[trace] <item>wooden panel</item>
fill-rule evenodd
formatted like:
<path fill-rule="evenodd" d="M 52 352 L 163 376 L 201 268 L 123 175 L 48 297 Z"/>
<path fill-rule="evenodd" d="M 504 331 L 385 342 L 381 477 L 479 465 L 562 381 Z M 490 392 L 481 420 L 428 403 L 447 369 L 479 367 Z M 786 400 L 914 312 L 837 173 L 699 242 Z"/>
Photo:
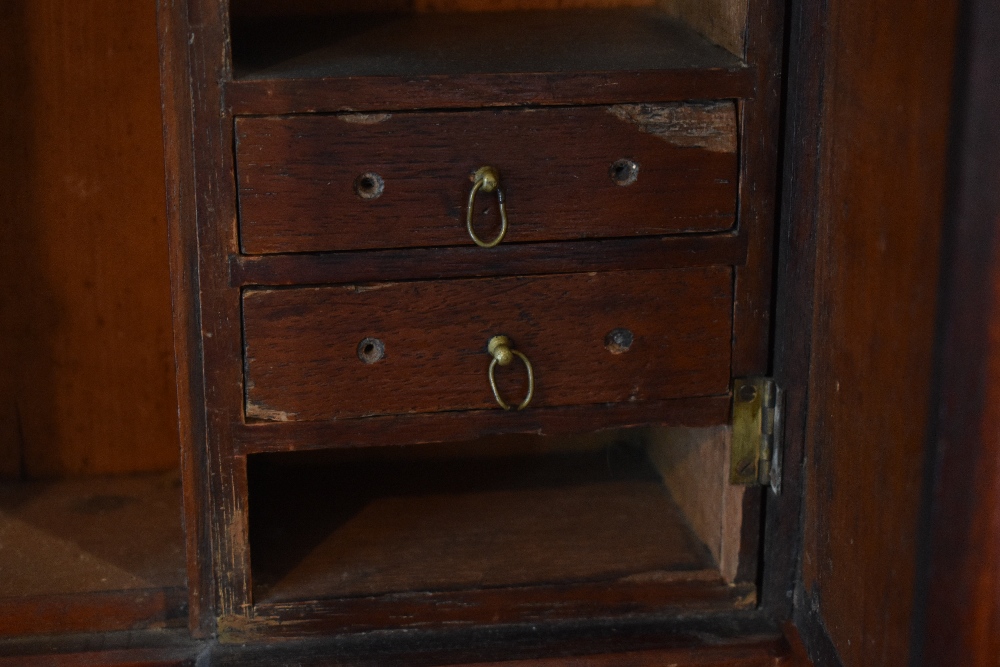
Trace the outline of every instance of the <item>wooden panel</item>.
<path fill-rule="evenodd" d="M 735 108 L 731 102 L 705 105 L 622 105 L 606 108 L 419 114 L 387 114 L 237 119 L 237 162 L 240 202 L 240 233 L 243 250 L 250 254 L 473 244 L 466 230 L 465 215 L 472 173 L 485 164 L 498 168 L 510 226 L 503 243 L 564 239 L 645 235 L 727 229 L 734 224 L 737 180 Z M 495 196 L 482 193 L 477 201 L 475 230 L 484 239 L 494 238 L 500 226 Z M 614 181 L 612 164 L 624 158 L 638 163 L 637 178 Z M 375 173 L 384 183 L 384 190 L 372 199 L 357 185 L 366 173 Z"/>
<path fill-rule="evenodd" d="M 1000 658 L 1000 187 L 1000 125 L 996 122 L 1000 101 L 1000 48 L 1000 5 L 992 0 L 971 0 L 963 13 L 954 112 L 957 116 L 952 153 L 952 189 L 945 235 L 943 299 L 939 321 L 942 333 L 938 355 L 936 409 L 937 422 L 930 433 L 934 465 L 928 516 L 929 534 L 925 610 L 914 636 L 922 665 L 995 666 Z"/>
<path fill-rule="evenodd" d="M 744 518 L 742 513 L 745 487 L 729 484 L 730 429 L 726 425 L 709 429 L 658 429 L 651 431 L 649 439 L 649 456 L 668 487 L 690 526 L 709 549 L 723 577 L 729 582 L 736 580 L 741 554 L 741 530 Z"/>
<path fill-rule="evenodd" d="M 247 417 L 280 421 L 320 420 L 373 415 L 495 408 L 487 377 L 489 359 L 484 346 L 492 335 L 506 334 L 533 363 L 536 377 L 532 407 L 646 401 L 728 392 L 731 325 L 731 272 L 726 266 L 700 269 L 384 284 L 275 290 L 249 289 L 244 296 Z M 519 362 L 497 371 L 499 391 L 508 398 L 526 395 L 526 374 Z M 635 340 L 626 352 L 606 350 L 606 337 L 617 328 L 629 329 Z M 360 343 L 374 337 L 384 344 L 384 358 L 365 364 L 359 357 Z"/>
<path fill-rule="evenodd" d="M 44 1 L 13 0 L 2 3 L 0 70 L 5 98 L 0 110 L 0 201 L 0 222 L 5 232 L 0 254 L 0 366 L 0 464 L 7 475 L 44 476 L 165 469 L 177 465 L 177 434 L 164 211 L 163 158 L 158 97 L 155 10 L 152 4 L 124 0 Z"/>
<path fill-rule="evenodd" d="M 931 392 L 941 226 L 945 205 L 945 171 L 956 12 L 956 2 L 911 3 L 832 0 L 824 11 L 804 12 L 806 18 L 826 27 L 821 37 L 793 45 L 805 58 L 822 62 L 821 108 L 808 110 L 821 124 L 818 149 L 818 173 L 801 172 L 802 179 L 817 178 L 817 198 L 803 202 L 804 211 L 816 211 L 813 249 L 816 264 L 806 439 L 804 537 L 802 560 L 803 587 L 797 605 L 803 618 L 816 610 L 844 665 L 900 665 L 909 663 L 924 456 Z M 810 225 L 809 216 L 791 222 Z"/>

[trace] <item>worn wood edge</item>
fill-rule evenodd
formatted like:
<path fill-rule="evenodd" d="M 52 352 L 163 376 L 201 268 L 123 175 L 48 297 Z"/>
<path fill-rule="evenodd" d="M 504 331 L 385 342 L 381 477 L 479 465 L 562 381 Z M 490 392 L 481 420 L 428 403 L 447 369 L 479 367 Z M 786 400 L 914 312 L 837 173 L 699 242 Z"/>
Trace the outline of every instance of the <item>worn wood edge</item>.
<path fill-rule="evenodd" d="M 792 619 L 811 665 L 818 667 L 844 667 L 838 652 L 824 624 L 819 612 L 818 601 L 812 600 L 815 605 L 796 605 Z"/>
<path fill-rule="evenodd" d="M 757 71 L 752 66 L 735 69 L 703 69 L 623 72 L 436 75 L 409 78 L 384 76 L 319 79 L 237 79 L 224 82 L 226 103 L 232 115 L 271 115 L 360 111 L 537 106 L 569 106 L 672 102 L 697 100 L 746 98 L 753 94 Z"/>
<path fill-rule="evenodd" d="M 670 426 L 703 427 L 728 423 L 730 396 L 724 395 L 631 404 L 610 404 L 549 408 L 512 412 L 497 409 L 408 415 L 396 415 L 318 422 L 263 422 L 235 425 L 233 431 L 238 454 L 377 446 L 388 445 L 387 434 L 405 434 L 406 442 L 392 441 L 396 444 L 419 444 L 474 439 L 481 436 L 514 433 L 531 433 L 543 435 L 569 434 L 600 429 L 645 425 L 655 423 Z"/>
<path fill-rule="evenodd" d="M 235 255 L 229 258 L 230 286 L 279 286 L 473 277 L 567 273 L 599 271 L 672 268 L 743 264 L 746 254 L 746 239 L 736 234 L 714 234 L 637 239 L 501 245 L 494 248 L 460 247 L 425 248 L 308 254 L 286 254 L 257 256 Z"/>
<path fill-rule="evenodd" d="M 550 586 L 536 586 L 435 593 L 408 593 L 365 598 L 262 604 L 255 605 L 250 616 L 221 617 L 219 637 L 221 642 L 237 642 L 267 638 L 298 638 L 338 633 L 356 633 L 384 629 L 455 628 L 648 615 L 693 614 L 751 609 L 756 601 L 756 588 L 752 585 L 728 585 L 720 580 L 633 584 L 605 583 Z"/>
<path fill-rule="evenodd" d="M 205 492 L 207 472 L 204 437 L 204 380 L 202 368 L 197 233 L 191 222 L 195 217 L 194 181 L 189 167 L 193 164 L 193 135 L 187 31 L 188 0 L 158 0 L 157 5 L 165 162 L 166 200 L 176 378 L 183 498 L 183 510 L 189 598 L 189 628 L 194 636 L 206 636 L 214 631 L 212 601 L 215 597 L 210 565 L 199 555 L 206 552 L 209 541 L 207 520 L 210 502 Z"/>
<path fill-rule="evenodd" d="M 174 587 L 68 594 L 56 594 L 0 599 L 0 639 L 20 636 L 88 632 L 102 632 L 183 626 L 186 621 L 187 591 L 182 587 Z"/>
<path fill-rule="evenodd" d="M 777 231 L 776 307 L 774 319 L 774 378 L 785 394 L 783 439 L 780 443 L 783 473 L 781 495 L 765 492 L 764 561 L 761 594 L 762 606 L 776 618 L 792 618 L 796 587 L 802 588 L 800 567 L 802 523 L 804 460 L 810 376 L 815 272 L 817 208 L 815 204 L 821 174 L 817 148 L 821 131 L 823 88 L 822 71 L 828 46 L 825 29 L 826 3 L 792 2 L 789 7 L 789 59 L 785 83 L 785 122 L 783 142 L 783 183 L 794 183 L 796 187 L 783 190 Z"/>
<path fill-rule="evenodd" d="M 784 5 L 779 2 L 771 2 L 749 11 L 747 18 L 746 45 L 747 61 L 755 65 L 754 95 L 739 102 L 740 167 L 738 203 L 739 234 L 745 234 L 748 241 L 746 262 L 734 270 L 733 339 L 731 377 L 767 374 L 771 368 L 772 299 L 774 262 L 774 235 L 778 181 L 778 162 L 780 95 L 784 28 Z M 743 525 L 737 581 L 758 581 L 761 575 L 760 542 L 763 537 L 764 491 L 758 490 L 744 495 Z"/>

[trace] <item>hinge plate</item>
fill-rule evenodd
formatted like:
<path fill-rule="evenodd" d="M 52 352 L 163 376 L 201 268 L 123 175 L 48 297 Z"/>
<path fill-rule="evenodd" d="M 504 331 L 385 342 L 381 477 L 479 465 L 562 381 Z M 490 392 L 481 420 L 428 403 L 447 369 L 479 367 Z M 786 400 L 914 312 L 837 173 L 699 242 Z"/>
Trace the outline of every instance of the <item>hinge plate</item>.
<path fill-rule="evenodd" d="M 780 449 L 782 392 L 771 378 L 761 377 L 735 378 L 733 385 L 732 424 L 730 463 L 730 483 L 740 485 L 769 485 L 776 494 L 780 491 Z"/>

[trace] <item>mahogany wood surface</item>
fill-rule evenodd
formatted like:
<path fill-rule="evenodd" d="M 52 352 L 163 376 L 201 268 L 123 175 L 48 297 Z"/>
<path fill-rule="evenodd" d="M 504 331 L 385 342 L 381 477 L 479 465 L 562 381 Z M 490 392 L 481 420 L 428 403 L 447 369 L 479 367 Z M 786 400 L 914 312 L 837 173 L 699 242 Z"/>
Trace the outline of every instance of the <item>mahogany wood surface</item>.
<path fill-rule="evenodd" d="M 580 73 L 550 72 L 514 74 L 455 74 L 449 75 L 353 77 L 333 81 L 322 79 L 292 79 L 235 80 L 225 83 L 227 109 L 234 114 L 283 114 L 321 112 L 360 112 L 405 109 L 534 106 L 601 105 L 624 103 L 656 103 L 745 97 L 753 92 L 754 67 L 733 69 L 719 68 L 683 70 Z"/>
<path fill-rule="evenodd" d="M 193 224 L 197 230 L 198 255 L 178 253 L 182 272 L 197 267 L 196 281 L 177 283 L 194 295 L 188 303 L 199 317 L 177 320 L 191 335 L 180 345 L 196 373 L 189 389 L 203 392 L 205 411 L 199 415 L 196 400 L 194 424 L 203 414 L 204 430 L 194 430 L 191 505 L 208 510 L 196 515 L 205 529 L 198 533 L 200 554 L 209 554 L 214 576 L 200 583 L 216 584 L 217 593 L 207 605 L 205 589 L 192 603 L 225 619 L 225 628 L 239 630 L 247 624 L 251 600 L 247 551 L 246 462 L 242 452 L 331 446 L 381 434 L 386 444 L 405 431 L 407 438 L 438 440 L 443 434 L 474 436 L 471 430 L 518 431 L 533 423 L 562 432 L 624 424 L 658 423 L 707 425 L 725 420 L 728 395 L 609 405 L 542 409 L 510 416 L 497 409 L 471 411 L 457 419 L 449 413 L 393 416 L 394 425 L 377 418 L 312 423 L 242 424 L 244 404 L 240 326 L 240 287 L 231 270 L 239 253 L 233 150 L 236 137 L 232 114 L 251 116 L 320 110 L 398 112 L 402 110 L 492 106 L 643 103 L 686 100 L 717 100 L 754 95 L 759 81 L 770 81 L 774 68 L 760 75 L 755 66 L 718 67 L 699 65 L 683 70 L 658 69 L 593 73 L 552 72 L 477 74 L 446 73 L 434 75 L 235 81 L 227 58 L 229 38 L 225 6 L 212 0 L 177 0 L 168 15 L 178 37 L 169 50 L 189 60 L 191 105 L 175 104 L 174 113 L 191 120 L 191 167 L 182 173 L 178 199 L 182 234 Z M 766 269 L 736 291 L 741 334 L 758 337 L 740 344 L 751 353 L 741 355 L 740 369 L 759 368 L 764 361 L 758 352 L 767 333 L 766 301 L 749 301 L 743 291 L 770 284 Z M 748 229 L 761 237 L 753 239 L 752 263 L 766 258 L 769 240 L 768 210 L 771 196 L 764 162 L 751 182 L 741 182 L 740 207 L 754 215 Z M 766 29 L 780 24 L 780 12 L 768 10 L 756 25 L 759 53 L 780 51 Z M 744 508 L 747 554 L 756 554 L 757 507 Z M 559 619 L 568 620 L 607 606 L 570 605 Z M 743 122 L 754 117 L 756 108 L 737 102 Z M 285 264 L 284 284 L 297 285 L 292 264 Z M 740 580 L 753 581 L 756 569 L 750 564 Z M 610 613 L 627 619 L 627 608 L 612 606 Z M 751 125 L 765 135 L 772 124 Z M 755 494 L 746 494 L 748 504 L 756 505 Z M 344 426 L 359 427 L 361 438 Z M 768 141 L 763 135 L 756 140 L 764 147 Z M 483 615 L 479 623 L 494 623 Z M 286 253 L 281 261 L 294 259 Z"/>
<path fill-rule="evenodd" d="M 932 379 L 942 220 L 945 210 L 945 176 L 957 3 L 948 1 L 920 4 L 834 0 L 806 15 L 824 29 L 816 41 L 808 29 L 800 33 L 803 57 L 820 59 L 820 108 L 806 110 L 819 122 L 818 144 L 807 149 L 817 153 L 816 172 L 804 171 L 806 182 L 804 206 L 817 215 L 791 218 L 795 236 L 814 239 L 814 250 L 803 261 L 815 263 L 811 318 L 797 325 L 811 334 L 804 472 L 805 478 L 804 536 L 797 619 L 816 613 L 844 665 L 908 665 L 913 617 L 919 518 Z M 805 87 L 791 94 L 809 96 L 813 89 Z"/>
<path fill-rule="evenodd" d="M 961 17 L 954 107 L 956 129 L 953 135 L 950 203 L 944 230 L 945 239 L 936 394 L 931 408 L 937 412 L 932 426 L 927 549 L 925 607 L 914 634 L 915 652 L 923 665 L 963 664 L 972 667 L 986 667 L 1000 660 L 1000 405 L 1000 187 L 1000 127 L 996 121 L 1000 102 L 1000 83 L 995 75 L 1000 65 L 1000 5 L 975 0 L 965 3 Z"/>
<path fill-rule="evenodd" d="M 493 248 L 467 247 L 421 248 L 342 253 L 292 254 L 230 257 L 230 285 L 235 286 L 290 286 L 298 284 L 321 284 L 515 275 L 574 273 L 583 269 L 599 271 L 742 264 L 746 256 L 746 238 L 732 233 L 718 234 L 697 234 L 635 239 L 610 239 L 553 243 L 501 244 Z"/>
<path fill-rule="evenodd" d="M 459 245 L 473 245 L 466 227 L 467 203 L 475 170 L 488 165 L 498 170 L 509 224 L 503 243 L 583 238 L 655 235 L 683 231 L 719 231 L 733 226 L 736 201 L 736 117 L 732 103 L 619 106 L 607 108 L 514 110 L 437 113 L 352 114 L 336 116 L 253 117 L 236 119 L 241 247 L 248 254 Z M 497 195 L 479 191 L 472 226 L 481 239 L 493 239 L 500 229 Z M 628 159 L 639 165 L 637 174 L 615 181 L 614 163 Z M 366 176 L 383 189 L 373 196 L 357 184 Z"/>
<path fill-rule="evenodd" d="M 491 359 L 485 348 L 491 336 L 506 334 L 534 366 L 534 397 L 529 408 L 669 399 L 727 393 L 729 380 L 729 344 L 731 333 L 731 272 L 725 266 L 676 270 L 402 283 L 246 291 L 243 302 L 248 418 L 278 421 L 307 421 L 394 414 L 483 409 L 496 405 L 486 373 Z M 508 367 L 496 367 L 497 384 L 506 401 L 517 403 L 527 392 L 527 374 L 518 358 Z M 382 342 L 385 355 L 371 363 L 362 360 L 359 346 L 371 338 Z M 608 346 L 607 337 L 617 329 L 628 329 L 634 340 L 626 351 Z"/>
<path fill-rule="evenodd" d="M 15 637 L 27 635 L 110 632 L 151 628 L 182 627 L 187 623 L 187 589 L 182 587 L 120 590 L 26 596 L 0 599 L 0 637 Z"/>
<path fill-rule="evenodd" d="M 240 641 L 253 638 L 308 637 L 391 628 L 449 627 L 454 628 L 501 624 L 558 622 L 584 618 L 617 618 L 717 613 L 752 608 L 756 598 L 753 584 L 727 584 L 720 579 L 713 581 L 650 582 L 639 584 L 595 583 L 487 589 L 453 592 L 399 594 L 388 596 L 255 605 L 251 620 L 240 617 L 220 619 L 220 633 L 224 641 Z"/>
<path fill-rule="evenodd" d="M 0 475 L 7 477 L 47 477 L 166 470 L 177 465 L 178 453 L 163 196 L 163 150 L 157 80 L 155 10 L 151 4 L 116 0 L 51 1 L 9 0 L 0 7 L 0 87 L 4 92 L 0 110 L 0 222 L 5 234 L 0 250 L 0 409 Z"/>
<path fill-rule="evenodd" d="M 697 427 L 714 426 L 725 423 L 730 411 L 730 395 L 642 402 L 504 411 L 497 406 L 482 410 L 463 412 L 458 420 L 453 413 L 428 413 L 316 422 L 257 422 L 233 427 L 234 445 L 239 453 L 278 452 L 330 448 L 348 448 L 378 446 L 395 443 L 415 444 L 473 439 L 479 436 L 530 433 L 549 435 L 570 435 L 598 429 L 656 424 Z"/>

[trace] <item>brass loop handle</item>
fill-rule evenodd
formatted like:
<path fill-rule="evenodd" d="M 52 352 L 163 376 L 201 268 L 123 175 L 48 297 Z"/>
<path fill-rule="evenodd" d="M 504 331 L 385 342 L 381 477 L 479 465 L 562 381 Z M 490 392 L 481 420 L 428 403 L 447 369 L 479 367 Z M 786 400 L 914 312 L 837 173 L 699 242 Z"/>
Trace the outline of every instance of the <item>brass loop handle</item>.
<path fill-rule="evenodd" d="M 474 173 L 474 182 L 468 200 L 466 220 L 468 233 L 474 242 L 480 247 L 489 248 L 496 246 L 502 241 L 507 231 L 508 225 L 503 193 L 499 183 L 500 178 L 497 170 L 489 166 L 483 166 Z M 486 193 L 490 193 L 496 191 L 501 221 L 501 228 L 497 236 L 491 241 L 483 241 L 475 232 L 473 226 L 473 220 L 476 195 L 481 190 Z"/>
<path fill-rule="evenodd" d="M 515 356 L 521 359 L 527 371 L 528 377 L 528 393 L 516 409 L 519 410 L 524 409 L 532 400 L 534 389 L 533 367 L 527 357 L 521 352 L 511 347 L 512 343 L 508 336 L 498 335 L 491 338 L 488 343 L 488 351 L 493 358 L 489 367 L 489 377 L 490 385 L 497 403 L 505 410 L 511 410 L 512 406 L 503 400 L 499 392 L 495 378 L 495 369 L 496 365 L 505 366 L 509 365 Z"/>

